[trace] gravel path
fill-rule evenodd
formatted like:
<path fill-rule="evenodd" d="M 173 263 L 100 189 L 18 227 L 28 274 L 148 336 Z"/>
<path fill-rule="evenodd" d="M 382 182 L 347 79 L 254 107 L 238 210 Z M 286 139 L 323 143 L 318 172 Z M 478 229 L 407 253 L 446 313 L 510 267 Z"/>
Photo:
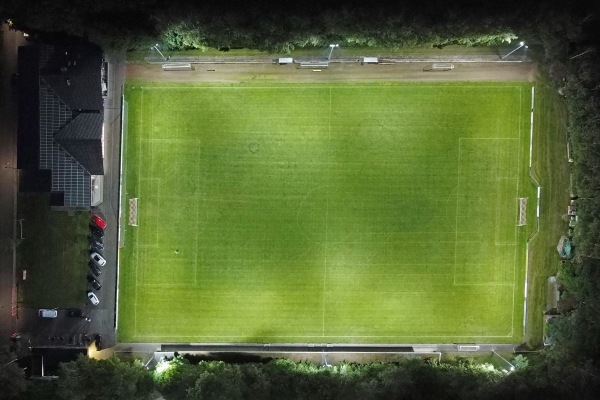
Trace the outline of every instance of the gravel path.
<path fill-rule="evenodd" d="M 135 79 L 166 82 L 358 82 L 383 81 L 534 81 L 536 75 L 535 64 L 528 62 L 472 62 L 454 63 L 455 69 L 448 71 L 427 71 L 431 66 L 431 62 L 402 62 L 390 64 L 366 64 L 356 63 L 331 63 L 328 69 L 315 70 L 298 68 L 297 64 L 283 65 L 268 63 L 241 64 L 203 63 L 194 64 L 196 70 L 186 71 L 163 71 L 160 64 L 127 64 L 127 80 Z"/>

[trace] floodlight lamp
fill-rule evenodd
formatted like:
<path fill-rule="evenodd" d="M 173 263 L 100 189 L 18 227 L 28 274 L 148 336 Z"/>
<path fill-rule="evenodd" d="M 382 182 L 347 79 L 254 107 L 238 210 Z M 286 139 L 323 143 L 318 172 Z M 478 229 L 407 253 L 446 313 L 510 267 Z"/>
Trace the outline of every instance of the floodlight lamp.
<path fill-rule="evenodd" d="M 521 45 L 519 46 L 522 46 L 526 43 L 523 41 L 522 40 L 519 44 Z"/>

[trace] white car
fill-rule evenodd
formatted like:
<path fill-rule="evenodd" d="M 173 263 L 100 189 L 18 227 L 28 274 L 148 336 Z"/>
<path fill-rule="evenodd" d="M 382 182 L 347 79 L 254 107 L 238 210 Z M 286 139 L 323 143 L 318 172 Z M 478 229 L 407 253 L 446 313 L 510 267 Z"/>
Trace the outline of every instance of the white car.
<path fill-rule="evenodd" d="M 88 299 L 90 300 L 93 305 L 97 305 L 99 304 L 99 300 L 95 293 L 91 291 L 88 291 L 87 294 Z"/>
<path fill-rule="evenodd" d="M 95 251 L 90 254 L 90 259 L 94 261 L 97 265 L 102 266 L 103 266 L 106 264 L 106 260 L 97 252 L 96 253 Z"/>
<path fill-rule="evenodd" d="M 56 318 L 57 316 L 57 310 L 55 309 L 39 309 L 38 314 L 40 317 L 45 318 Z"/>

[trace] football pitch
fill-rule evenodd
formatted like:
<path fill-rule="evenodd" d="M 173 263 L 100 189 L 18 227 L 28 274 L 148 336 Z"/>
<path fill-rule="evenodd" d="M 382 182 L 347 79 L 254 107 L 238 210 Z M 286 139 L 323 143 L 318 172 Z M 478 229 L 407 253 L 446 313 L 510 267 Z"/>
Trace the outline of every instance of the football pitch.
<path fill-rule="evenodd" d="M 524 289 L 527 238 L 535 226 L 535 193 L 528 176 L 531 88 L 527 83 L 244 84 L 182 85 L 136 82 L 126 86 L 128 128 L 125 139 L 123 224 L 127 224 L 129 198 L 139 198 L 138 226 L 126 226 L 120 256 L 118 335 L 120 342 L 482 343 L 517 343 L 523 339 Z M 520 196 L 528 198 L 527 226 L 518 226 Z"/>

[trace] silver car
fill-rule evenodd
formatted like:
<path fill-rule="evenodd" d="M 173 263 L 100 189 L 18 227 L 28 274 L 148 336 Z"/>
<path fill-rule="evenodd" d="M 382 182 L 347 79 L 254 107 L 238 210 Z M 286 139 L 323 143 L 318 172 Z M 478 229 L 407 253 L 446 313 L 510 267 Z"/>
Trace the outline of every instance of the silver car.
<path fill-rule="evenodd" d="M 40 317 L 45 318 L 56 318 L 58 313 L 56 309 L 39 309 L 38 314 Z"/>
<path fill-rule="evenodd" d="M 93 305 L 97 305 L 99 304 L 99 300 L 95 293 L 91 291 L 88 291 L 87 294 L 87 296 L 90 301 Z"/>
<path fill-rule="evenodd" d="M 105 265 L 106 264 L 106 260 L 97 252 L 95 251 L 90 254 L 90 259 L 94 261 L 97 265 L 101 267 Z"/>

